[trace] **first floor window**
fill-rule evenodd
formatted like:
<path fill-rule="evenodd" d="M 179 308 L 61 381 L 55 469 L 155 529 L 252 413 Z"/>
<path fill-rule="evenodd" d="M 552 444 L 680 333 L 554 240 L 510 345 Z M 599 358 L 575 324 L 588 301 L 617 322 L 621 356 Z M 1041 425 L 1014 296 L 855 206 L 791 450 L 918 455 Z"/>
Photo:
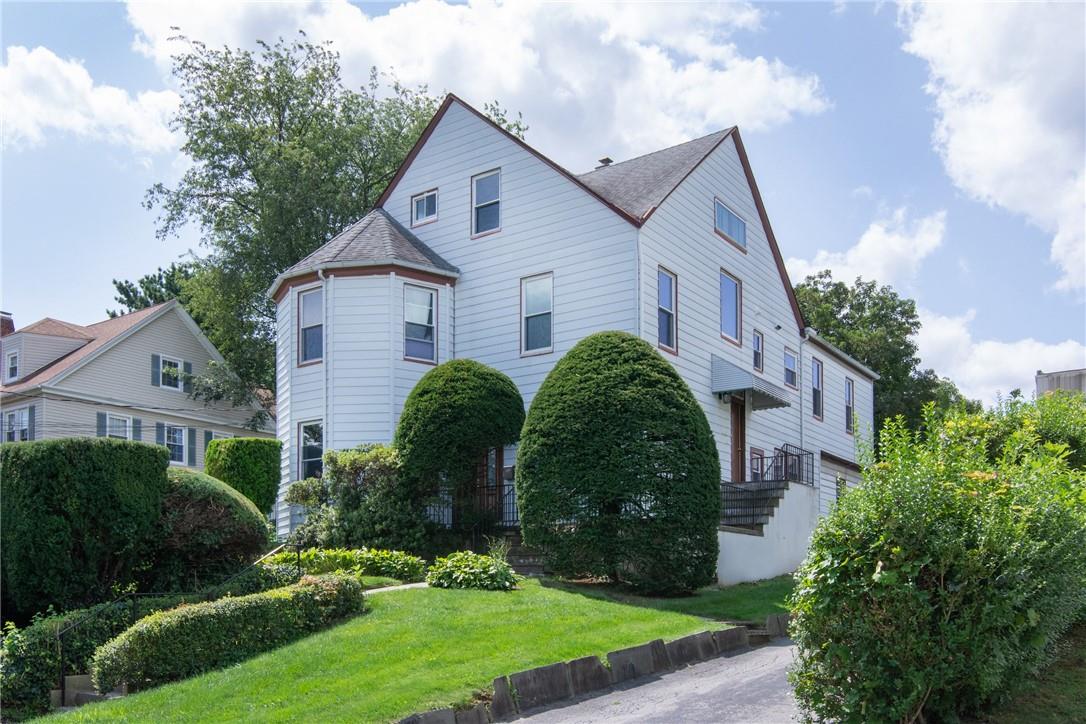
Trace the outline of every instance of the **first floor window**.
<path fill-rule="evenodd" d="M 750 472 L 752 481 L 762 481 L 765 474 L 765 462 L 764 451 L 760 449 L 751 448 L 750 457 Z"/>
<path fill-rule="evenodd" d="M 107 433 L 108 437 L 127 440 L 131 437 L 130 433 L 131 429 L 131 418 L 124 416 L 109 414 L 107 417 Z"/>
<path fill-rule="evenodd" d="M 740 344 L 741 323 L 742 285 L 740 281 L 726 272 L 720 271 L 720 329 L 722 336 L 731 341 Z"/>
<path fill-rule="evenodd" d="M 658 342 L 661 347 L 673 351 L 677 350 L 677 276 L 660 266 L 658 270 Z"/>
<path fill-rule="evenodd" d="M 753 358 L 753 366 L 756 371 L 762 372 L 764 368 L 764 338 L 762 333 L 758 330 L 754 330 L 752 338 Z"/>
<path fill-rule="evenodd" d="M 161 359 L 160 376 L 160 386 L 166 388 L 178 390 L 182 390 L 182 374 L 181 376 L 182 365 L 181 361 L 163 356 Z"/>
<path fill-rule="evenodd" d="M 787 386 L 795 388 L 798 387 L 798 361 L 795 352 L 789 348 L 785 348 L 784 353 L 784 381 Z"/>
<path fill-rule="evenodd" d="M 472 182 L 472 204 L 473 208 L 472 225 L 472 233 L 476 235 L 501 229 L 501 181 L 500 170 L 495 170 L 473 177 Z"/>
<path fill-rule="evenodd" d="M 817 359 L 812 359 L 812 413 L 814 417 L 821 419 L 823 415 L 823 366 L 821 361 Z"/>
<path fill-rule="evenodd" d="M 323 356 L 323 292 L 320 288 L 304 292 L 299 295 L 299 336 L 300 340 L 299 357 L 299 363 L 313 362 L 321 360 Z"/>
<path fill-rule="evenodd" d="M 435 320 L 436 290 L 410 285 L 404 285 L 404 354 L 406 358 L 431 362 L 436 362 L 436 324 Z"/>
<path fill-rule="evenodd" d="M 417 195 L 412 198 L 412 224 L 413 226 L 437 220 L 437 189 Z"/>
<path fill-rule="evenodd" d="M 553 275 L 549 273 L 521 280 L 522 328 L 522 353 L 543 353 L 553 350 L 552 334 L 553 298 Z"/>
<path fill-rule="evenodd" d="M 747 245 L 746 238 L 746 224 L 740 217 L 719 200 L 715 200 L 715 227 L 717 232 L 725 238 L 744 249 Z"/>
<path fill-rule="evenodd" d="M 845 378 L 845 429 L 847 433 L 852 433 L 854 429 L 854 384 L 852 378 Z"/>
<path fill-rule="evenodd" d="M 19 370 L 18 369 L 19 356 L 17 352 L 8 353 L 7 360 L 7 379 L 12 380 L 18 377 Z"/>
<path fill-rule="evenodd" d="M 322 473 L 323 435 L 323 426 L 321 422 L 309 422 L 300 424 L 300 480 L 312 477 L 320 477 Z"/>
<path fill-rule="evenodd" d="M 167 425 L 165 428 L 165 444 L 169 451 L 170 462 L 185 464 L 185 439 L 186 433 L 185 428 L 181 426 Z"/>
<path fill-rule="evenodd" d="M 29 418 L 28 407 L 16 410 L 6 412 L 4 416 L 4 440 L 7 442 L 16 442 L 29 440 Z"/>

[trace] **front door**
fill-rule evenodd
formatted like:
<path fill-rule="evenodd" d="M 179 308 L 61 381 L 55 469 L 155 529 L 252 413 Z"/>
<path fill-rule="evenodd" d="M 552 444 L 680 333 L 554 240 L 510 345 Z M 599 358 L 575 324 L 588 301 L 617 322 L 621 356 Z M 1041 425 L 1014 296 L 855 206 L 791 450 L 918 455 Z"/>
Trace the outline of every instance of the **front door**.
<path fill-rule="evenodd" d="M 745 480 L 745 452 L 746 448 L 745 427 L 745 404 L 743 400 L 733 397 L 730 404 L 731 412 L 731 482 L 739 482 Z"/>

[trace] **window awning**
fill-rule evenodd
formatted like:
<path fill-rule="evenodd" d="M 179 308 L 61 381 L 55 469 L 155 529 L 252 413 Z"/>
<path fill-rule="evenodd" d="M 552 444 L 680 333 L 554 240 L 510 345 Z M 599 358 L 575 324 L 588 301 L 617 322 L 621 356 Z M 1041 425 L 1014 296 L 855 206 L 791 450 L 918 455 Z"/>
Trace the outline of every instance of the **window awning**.
<path fill-rule="evenodd" d="M 735 364 L 715 355 L 711 355 L 711 392 L 718 395 L 739 394 L 748 391 L 752 393 L 752 406 L 754 410 L 772 409 L 790 406 L 789 394 L 786 390 L 759 377 Z"/>

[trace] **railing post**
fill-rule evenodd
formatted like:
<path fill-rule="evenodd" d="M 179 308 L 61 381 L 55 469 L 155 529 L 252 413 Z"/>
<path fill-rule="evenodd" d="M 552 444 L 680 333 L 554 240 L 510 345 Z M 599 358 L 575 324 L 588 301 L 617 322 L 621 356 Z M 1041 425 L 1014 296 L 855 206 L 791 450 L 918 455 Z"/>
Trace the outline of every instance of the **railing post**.
<path fill-rule="evenodd" d="M 66 688 L 64 640 L 58 627 L 57 639 L 58 643 L 59 662 L 58 667 L 59 679 L 60 701 L 61 706 L 65 705 Z"/>

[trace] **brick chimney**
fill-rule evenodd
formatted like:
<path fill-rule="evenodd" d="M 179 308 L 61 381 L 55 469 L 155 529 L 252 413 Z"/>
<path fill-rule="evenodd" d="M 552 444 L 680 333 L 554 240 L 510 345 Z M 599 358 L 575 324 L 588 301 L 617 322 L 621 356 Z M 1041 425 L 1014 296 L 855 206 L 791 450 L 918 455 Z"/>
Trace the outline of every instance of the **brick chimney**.
<path fill-rule="evenodd" d="M 0 311 L 0 336 L 6 336 L 14 332 L 15 329 L 12 314 L 8 312 Z"/>

